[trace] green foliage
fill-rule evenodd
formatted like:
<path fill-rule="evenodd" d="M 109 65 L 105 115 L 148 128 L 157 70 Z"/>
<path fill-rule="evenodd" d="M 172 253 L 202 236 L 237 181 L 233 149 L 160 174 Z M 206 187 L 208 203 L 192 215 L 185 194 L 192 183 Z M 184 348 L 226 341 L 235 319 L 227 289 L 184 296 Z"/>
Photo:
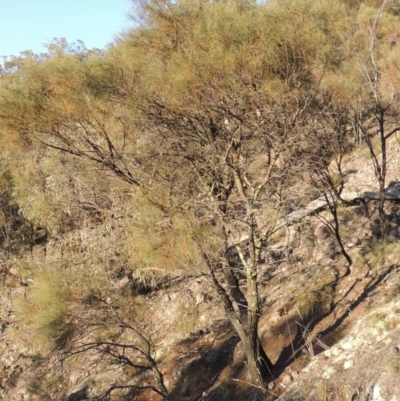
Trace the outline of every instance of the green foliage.
<path fill-rule="evenodd" d="M 170 217 L 164 217 L 162 212 L 154 206 L 150 204 L 143 199 L 141 204 L 140 199 L 135 204 L 138 215 L 136 222 L 133 222 L 131 230 L 127 228 L 128 239 L 130 243 L 127 248 L 130 250 L 132 263 L 139 268 L 155 268 L 164 269 L 167 271 L 173 268 L 183 268 L 195 264 L 196 260 L 196 249 L 192 237 L 193 235 L 191 227 L 185 220 L 184 216 L 177 214 Z"/>
<path fill-rule="evenodd" d="M 181 107 L 189 100 L 196 104 L 217 91 L 221 98 L 250 89 L 254 84 L 271 96 L 280 98 L 301 81 L 304 88 L 315 79 L 321 79 L 324 69 L 329 65 L 337 64 L 341 59 L 338 45 L 347 28 L 345 9 L 339 3 L 302 1 L 275 1 L 261 4 L 247 3 L 245 7 L 241 1 L 209 2 L 195 1 L 180 1 L 172 8 L 165 7 L 163 2 L 142 2 L 142 8 L 146 9 L 146 20 L 143 28 L 131 32 L 126 39 L 139 54 L 145 45 L 152 57 L 143 59 L 143 63 L 150 63 L 147 68 L 151 73 L 146 77 L 154 91 L 173 107 Z"/>
<path fill-rule="evenodd" d="M 40 336 L 56 339 L 61 338 L 65 335 L 65 331 L 69 331 L 66 321 L 68 312 L 66 301 L 69 295 L 65 288 L 63 288 L 59 275 L 53 271 L 45 271 L 38 274 L 26 300 L 22 298 L 17 304 L 17 313 L 22 316 L 26 323 L 31 324 Z"/>
<path fill-rule="evenodd" d="M 395 262 L 399 259 L 400 253 L 398 253 L 400 249 L 399 245 L 395 242 L 390 241 L 387 239 L 373 239 L 368 243 L 366 251 L 364 257 L 370 266 L 379 266 L 383 265 L 387 263 Z"/>
<path fill-rule="evenodd" d="M 321 272 L 309 285 L 302 286 L 295 291 L 294 300 L 296 309 L 304 323 L 305 324 L 321 315 L 330 309 L 334 294 L 330 284 L 331 277 L 329 273 L 325 272 Z"/>
<path fill-rule="evenodd" d="M 20 260 L 18 266 L 21 276 L 30 278 L 33 283 L 16 302 L 16 311 L 19 318 L 32 327 L 32 337 L 35 343 L 41 344 L 45 347 L 54 343 L 62 347 L 74 332 L 74 316 L 82 307 L 82 303 L 94 296 L 104 296 L 110 288 L 110 283 L 103 271 L 94 265 L 88 263 L 84 266 L 74 265 L 74 256 L 67 261 L 70 266 L 65 266 L 65 261 L 35 261 L 29 258 Z"/>
<path fill-rule="evenodd" d="M 300 315 L 300 318 L 305 321 L 319 316 L 326 306 L 324 303 L 325 300 L 321 299 L 321 294 L 317 291 L 313 291 L 308 288 L 306 288 L 296 293 L 295 302 Z"/>

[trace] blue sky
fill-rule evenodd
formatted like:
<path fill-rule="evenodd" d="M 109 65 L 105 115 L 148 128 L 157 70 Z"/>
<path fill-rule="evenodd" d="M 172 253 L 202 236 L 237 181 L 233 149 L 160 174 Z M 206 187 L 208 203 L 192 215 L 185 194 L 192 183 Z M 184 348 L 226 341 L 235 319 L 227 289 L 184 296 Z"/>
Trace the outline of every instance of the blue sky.
<path fill-rule="evenodd" d="M 25 50 L 31 50 L 37 54 L 46 50 L 41 45 L 55 38 L 65 37 L 69 43 L 82 40 L 88 48 L 104 48 L 108 43 L 112 42 L 118 33 L 132 25 L 126 14 L 132 10 L 130 0 L 0 0 L 0 56 L 16 55 Z"/>

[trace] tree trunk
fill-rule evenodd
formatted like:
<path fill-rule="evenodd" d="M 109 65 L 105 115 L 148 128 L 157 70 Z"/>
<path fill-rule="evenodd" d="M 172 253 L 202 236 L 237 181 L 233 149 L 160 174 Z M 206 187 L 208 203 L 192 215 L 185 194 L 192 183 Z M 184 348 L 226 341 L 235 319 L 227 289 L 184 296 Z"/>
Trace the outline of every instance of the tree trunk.
<path fill-rule="evenodd" d="M 386 180 L 387 166 L 387 158 L 386 143 L 385 132 L 384 119 L 385 119 L 383 110 L 381 110 L 379 117 L 379 124 L 381 147 L 381 168 L 380 173 L 378 177 L 379 185 L 379 194 L 380 192 L 379 201 L 379 206 L 378 206 L 381 234 L 382 238 L 386 237 L 387 231 L 386 216 L 384 211 L 385 193 Z"/>
<path fill-rule="evenodd" d="M 350 269 L 353 263 L 353 262 L 350 256 L 345 249 L 342 238 L 340 232 L 340 224 L 338 216 L 337 204 L 337 200 L 334 200 L 334 203 L 329 203 L 330 201 L 326 196 L 325 198 L 327 201 L 329 209 L 333 217 L 334 222 L 333 227 L 333 232 L 342 254 L 345 258 L 348 263 L 348 265 L 346 271 L 345 276 L 349 275 L 352 271 Z"/>
<path fill-rule="evenodd" d="M 267 383 L 267 379 L 270 374 L 273 365 L 262 348 L 260 340 L 258 336 L 258 319 L 259 315 L 258 304 L 257 278 L 248 271 L 246 274 L 248 278 L 252 276 L 252 280 L 247 279 L 248 287 L 248 295 L 247 299 L 248 303 L 247 315 L 243 316 L 238 315 L 234 308 L 228 293 L 218 280 L 216 276 L 216 272 L 212 262 L 200 246 L 199 246 L 204 262 L 208 269 L 212 283 L 220 298 L 226 314 L 232 324 L 242 343 L 246 357 L 250 376 L 253 384 L 263 389 L 266 389 Z"/>
<path fill-rule="evenodd" d="M 265 389 L 267 384 L 266 380 L 273 365 L 262 348 L 258 334 L 259 312 L 258 290 L 257 281 L 257 266 L 252 265 L 246 266 L 247 286 L 248 286 L 247 293 L 248 306 L 246 330 L 247 339 L 243 341 L 243 344 L 248 364 L 249 372 L 251 376 L 253 383 L 260 387 Z"/>
<path fill-rule="evenodd" d="M 242 343 L 243 348 L 247 361 L 248 370 L 253 384 L 263 389 L 266 389 L 268 382 L 268 377 L 271 376 L 271 372 L 273 365 L 263 349 L 257 331 L 257 327 L 252 327 L 248 326 L 246 331 L 238 319 L 230 319 Z"/>

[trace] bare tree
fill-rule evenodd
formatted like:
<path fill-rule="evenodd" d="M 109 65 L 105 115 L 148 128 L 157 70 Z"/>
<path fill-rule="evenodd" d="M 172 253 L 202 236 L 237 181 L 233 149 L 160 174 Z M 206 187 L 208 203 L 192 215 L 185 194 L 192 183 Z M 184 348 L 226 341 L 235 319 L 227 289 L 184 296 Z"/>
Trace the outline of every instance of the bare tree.
<path fill-rule="evenodd" d="M 387 153 L 388 140 L 400 130 L 398 122 L 399 114 L 397 108 L 397 103 L 399 91 L 395 82 L 398 78 L 390 75 L 390 64 L 382 63 L 382 53 L 391 51 L 392 45 L 398 36 L 398 32 L 393 32 L 388 38 L 381 32 L 385 25 L 385 17 L 394 5 L 392 0 L 383 0 L 373 20 L 366 24 L 368 30 L 365 34 L 366 46 L 365 53 L 361 52 L 355 55 L 359 71 L 364 81 L 364 85 L 358 97 L 358 101 L 363 111 L 357 110 L 353 114 L 358 128 L 362 134 L 362 138 L 368 146 L 373 165 L 375 177 L 378 181 L 379 193 L 378 209 L 380 225 L 379 236 L 384 237 L 387 233 L 387 226 L 384 206 L 387 170 L 388 166 Z M 374 146 L 374 137 L 378 138 L 379 147 Z M 385 54 L 388 60 L 391 59 Z"/>
<path fill-rule="evenodd" d="M 341 225 L 338 212 L 341 206 L 347 207 L 348 202 L 341 197 L 344 186 L 343 159 L 351 148 L 351 144 L 348 119 L 349 117 L 347 110 L 335 110 L 333 105 L 329 108 L 325 108 L 319 119 L 317 124 L 309 127 L 308 133 L 309 137 L 307 142 L 309 146 L 303 150 L 307 159 L 307 165 L 308 176 L 318 196 L 324 199 L 326 204 L 323 210 L 328 210 L 331 219 L 324 218 L 320 213 L 318 216 L 324 224 L 334 236 L 341 252 L 348 264 L 346 275 L 350 273 L 350 268 L 353 263 L 352 259 L 346 250 L 345 245 L 341 233 Z M 316 140 L 319 144 L 318 148 L 312 145 Z"/>

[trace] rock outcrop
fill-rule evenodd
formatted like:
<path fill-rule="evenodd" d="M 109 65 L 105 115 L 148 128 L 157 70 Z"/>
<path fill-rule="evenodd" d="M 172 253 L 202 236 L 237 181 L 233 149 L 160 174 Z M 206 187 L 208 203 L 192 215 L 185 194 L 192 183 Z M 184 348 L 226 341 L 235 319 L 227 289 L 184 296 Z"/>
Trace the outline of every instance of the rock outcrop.
<path fill-rule="evenodd" d="M 301 371 L 296 381 L 290 385 L 284 394 L 279 398 L 283 401 L 299 401 L 303 400 L 312 401 L 322 400 L 383 401 L 400 401 L 400 388 L 398 381 L 400 370 L 400 301 L 393 301 L 371 312 L 355 324 L 348 335 L 333 346 L 315 357 L 309 365 Z"/>

